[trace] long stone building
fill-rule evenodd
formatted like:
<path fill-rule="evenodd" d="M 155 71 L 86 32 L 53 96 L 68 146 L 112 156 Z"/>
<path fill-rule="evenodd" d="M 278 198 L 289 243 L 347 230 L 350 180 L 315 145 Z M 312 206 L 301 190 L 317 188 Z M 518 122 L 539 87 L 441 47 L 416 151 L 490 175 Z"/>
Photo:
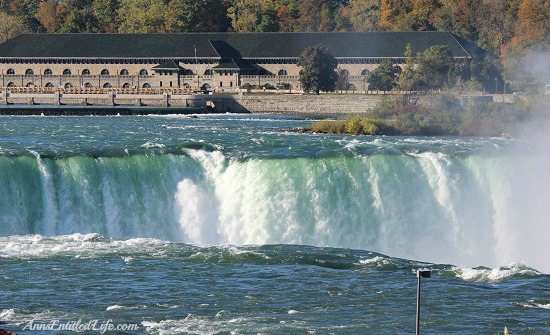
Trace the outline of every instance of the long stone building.
<path fill-rule="evenodd" d="M 348 89 L 362 91 L 368 88 L 367 75 L 383 60 L 390 59 L 396 64 L 405 64 L 405 47 L 409 42 L 415 51 L 422 51 L 434 45 L 446 45 L 456 59 L 469 59 L 495 56 L 473 44 L 449 32 L 346 32 L 342 33 L 198 33 L 176 34 L 23 34 L 0 44 L 0 66 L 1 86 L 61 90 L 73 89 L 96 90 L 114 89 L 121 90 L 204 90 L 233 91 L 246 84 L 258 86 L 268 84 L 276 87 L 299 88 L 299 68 L 296 64 L 300 54 L 306 47 L 322 44 L 329 48 L 338 61 L 338 70 L 348 78 Z"/>

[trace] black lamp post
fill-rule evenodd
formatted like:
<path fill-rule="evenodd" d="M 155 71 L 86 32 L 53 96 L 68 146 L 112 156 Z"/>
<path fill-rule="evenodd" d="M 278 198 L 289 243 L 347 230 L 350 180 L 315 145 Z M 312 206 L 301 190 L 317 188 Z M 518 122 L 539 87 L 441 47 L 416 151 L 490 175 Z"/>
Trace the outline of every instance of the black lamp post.
<path fill-rule="evenodd" d="M 419 335 L 420 319 L 420 298 L 421 282 L 421 278 L 431 278 L 431 270 L 417 270 L 418 285 L 417 288 L 417 298 L 416 319 L 416 335 Z"/>

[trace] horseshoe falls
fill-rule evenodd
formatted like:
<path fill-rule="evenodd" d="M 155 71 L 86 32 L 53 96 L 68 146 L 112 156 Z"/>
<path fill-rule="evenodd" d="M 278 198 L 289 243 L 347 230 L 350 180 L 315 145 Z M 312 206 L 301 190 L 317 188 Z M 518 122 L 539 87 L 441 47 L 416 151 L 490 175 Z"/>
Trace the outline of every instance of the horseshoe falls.
<path fill-rule="evenodd" d="M 306 134 L 294 131 L 313 121 L 302 117 L 274 115 L 203 115 L 193 118 L 178 116 L 106 117 L 0 117 L 0 237 L 2 266 L 10 271 L 6 278 L 10 297 L 30 289 L 49 290 L 38 297 L 48 309 L 23 300 L 0 310 L 2 320 L 22 334 L 29 319 L 73 321 L 75 310 L 92 320 L 134 320 L 144 334 L 296 333 L 349 334 L 366 331 L 389 334 L 413 329 L 414 322 L 415 268 L 429 267 L 437 278 L 425 284 L 434 286 L 427 318 L 429 332 L 455 332 L 496 333 L 506 326 L 522 334 L 541 334 L 550 331 L 547 315 L 550 263 L 548 258 L 550 162 L 544 143 L 525 139 L 437 137 L 389 137 Z M 93 281 L 85 275 L 91 271 L 111 277 L 114 282 L 95 286 L 93 300 L 98 309 L 81 309 L 61 292 L 78 293 Z M 37 266 L 59 269 L 65 274 L 46 279 L 33 273 Z M 389 317 L 372 302 L 360 300 L 364 290 L 368 301 L 376 296 L 391 312 Z M 461 322 L 438 313 L 438 303 L 446 306 Z M 212 284 L 192 289 L 201 276 Z M 159 298 L 165 289 L 156 285 L 171 287 L 169 298 Z M 32 273 L 24 282 L 17 283 L 17 275 Z M 290 294 L 276 303 L 273 299 L 289 289 Z M 136 300 L 136 292 L 148 291 L 142 301 Z M 460 295 L 455 305 L 446 300 Z M 496 292 L 478 293 L 492 286 Z M 320 305 L 333 307 L 321 312 Z M 319 286 L 319 297 L 312 293 Z M 84 275 L 80 281 L 69 280 Z"/>

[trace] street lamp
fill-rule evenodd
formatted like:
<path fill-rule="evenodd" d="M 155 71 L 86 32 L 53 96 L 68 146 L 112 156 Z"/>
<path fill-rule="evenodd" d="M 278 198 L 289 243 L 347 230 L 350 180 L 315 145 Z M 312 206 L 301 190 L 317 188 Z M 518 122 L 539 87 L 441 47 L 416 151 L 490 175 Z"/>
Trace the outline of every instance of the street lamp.
<path fill-rule="evenodd" d="M 420 319 L 420 296 L 421 282 L 421 278 L 431 278 L 431 270 L 417 270 L 418 285 L 417 288 L 417 297 L 416 318 L 416 335 L 419 335 Z"/>
<path fill-rule="evenodd" d="M 498 94 L 497 85 L 497 81 L 498 83 L 496 76 L 495 79 L 495 94 Z"/>

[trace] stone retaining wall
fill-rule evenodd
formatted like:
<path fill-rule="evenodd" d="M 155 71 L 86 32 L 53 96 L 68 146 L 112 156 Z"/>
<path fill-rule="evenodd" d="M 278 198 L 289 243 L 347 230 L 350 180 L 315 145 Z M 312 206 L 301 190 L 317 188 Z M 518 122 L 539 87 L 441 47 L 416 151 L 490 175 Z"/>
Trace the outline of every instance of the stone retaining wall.
<path fill-rule="evenodd" d="M 217 113 L 266 113 L 313 114 L 358 114 L 365 113 L 383 99 L 392 99 L 396 97 L 390 95 L 374 94 L 367 95 L 357 94 L 330 94 L 314 95 L 292 94 L 217 94 L 183 95 L 166 93 L 162 94 L 118 94 L 114 93 L 94 94 L 64 94 L 57 92 L 47 94 L 41 93 L 15 93 L 3 91 L 0 96 L 0 104 L 34 105 L 113 106 L 143 106 L 166 107 L 197 107 L 204 108 Z M 471 97 L 465 96 L 464 99 L 489 100 L 497 100 L 492 96 Z M 500 100 L 506 101 L 504 97 Z"/>

